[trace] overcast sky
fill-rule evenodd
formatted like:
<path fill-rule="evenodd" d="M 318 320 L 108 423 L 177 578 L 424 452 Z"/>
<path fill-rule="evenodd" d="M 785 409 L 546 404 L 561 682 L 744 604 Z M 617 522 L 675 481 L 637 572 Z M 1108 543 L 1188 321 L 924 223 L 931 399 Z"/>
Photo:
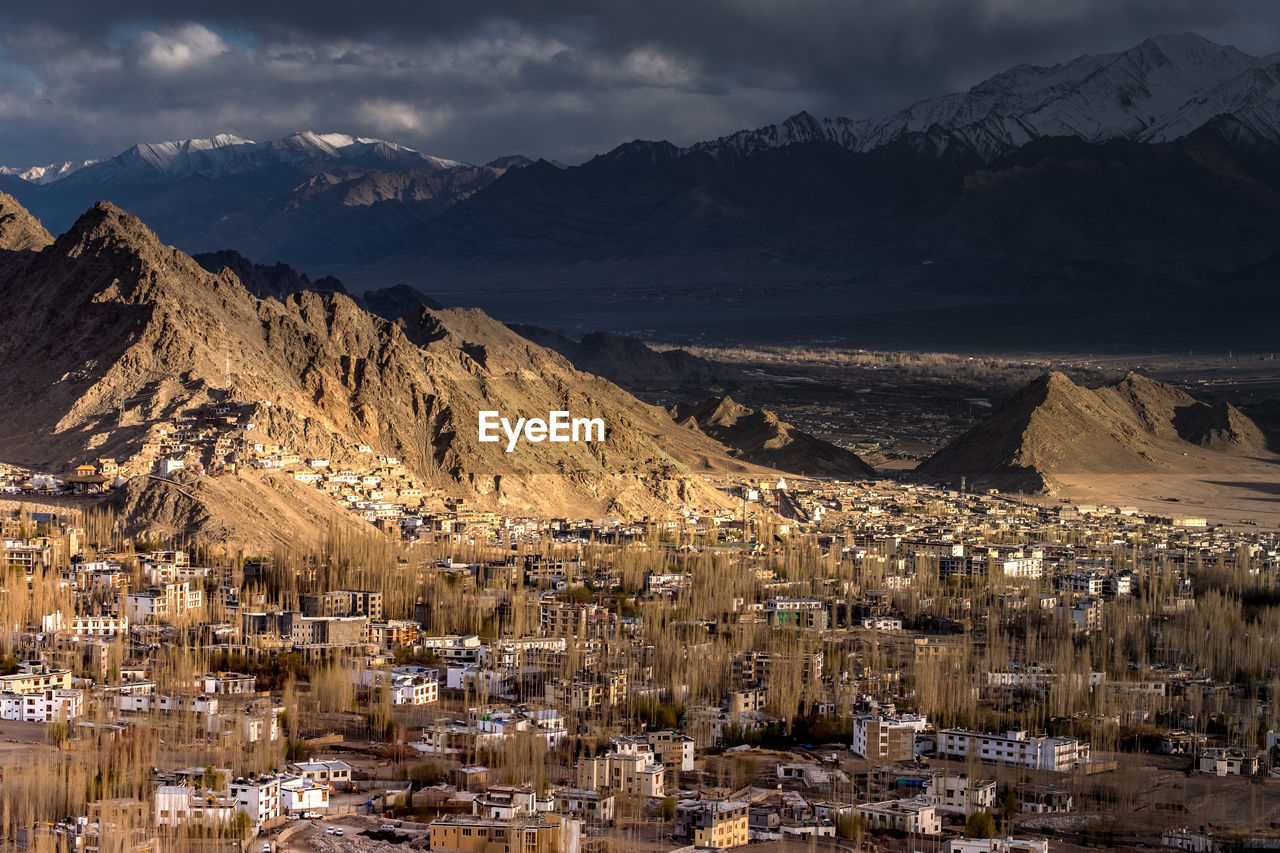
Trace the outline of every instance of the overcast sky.
<path fill-rule="evenodd" d="M 136 142 L 232 133 L 255 139 L 275 138 L 297 130 L 338 131 L 391 139 L 435 155 L 479 163 L 510 152 L 577 162 L 632 138 L 666 139 L 683 144 L 781 120 L 798 111 L 863 118 L 882 115 L 923 97 L 960 90 L 1018 62 L 1052 64 L 1078 55 L 1124 49 L 1156 34 L 1191 31 L 1257 55 L 1280 51 L 1280 3 L 1270 0 L 650 0 L 630 3 L 577 0 L 501 0 L 491 3 L 359 0 L 344 3 L 254 0 L 140 2 L 136 0 L 43 0 L 0 12 L 0 164 L 18 166 L 114 154 Z"/>

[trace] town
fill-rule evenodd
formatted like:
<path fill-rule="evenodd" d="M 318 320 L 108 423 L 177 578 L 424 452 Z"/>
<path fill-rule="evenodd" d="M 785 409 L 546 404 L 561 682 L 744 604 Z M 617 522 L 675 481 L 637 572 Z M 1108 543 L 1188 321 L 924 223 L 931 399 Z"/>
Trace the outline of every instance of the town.
<path fill-rule="evenodd" d="M 1 701 L 5 838 L 22 850 L 266 849 L 391 849 L 398 843 L 431 850 L 558 850 L 831 849 L 1042 851 L 1118 842 L 1203 851 L 1273 844 L 1268 815 L 1279 807 L 1280 713 L 1274 601 L 1280 536 L 1266 528 L 1111 506 L 1025 500 L 888 481 L 716 481 L 736 509 L 684 508 L 670 519 L 531 519 L 446 504 L 399 472 L 397 461 L 352 447 L 351 462 L 295 458 L 284 448 L 252 444 L 249 412 L 161 431 L 145 452 L 160 477 L 173 465 L 280 467 L 344 504 L 368 524 L 361 534 L 335 532 L 318 552 L 234 553 L 119 540 L 103 513 L 79 507 L 73 495 L 111 488 L 111 459 L 57 475 L 8 469 L 3 517 L 4 649 Z M 36 500 L 70 492 L 57 506 Z"/>

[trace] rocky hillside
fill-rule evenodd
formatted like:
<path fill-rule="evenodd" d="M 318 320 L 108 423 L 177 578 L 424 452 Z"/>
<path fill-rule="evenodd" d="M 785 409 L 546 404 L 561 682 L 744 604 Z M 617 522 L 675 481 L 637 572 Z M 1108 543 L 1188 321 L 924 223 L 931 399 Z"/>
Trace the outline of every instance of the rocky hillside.
<path fill-rule="evenodd" d="M 34 217 L 11 196 L 0 192 L 0 250 L 8 252 L 37 252 L 53 242 L 53 238 L 38 220 Z"/>
<path fill-rule="evenodd" d="M 847 479 L 875 477 L 875 471 L 856 454 L 810 435 L 781 420 L 772 411 L 751 409 L 738 403 L 728 396 L 714 396 L 696 405 L 677 405 L 670 408 L 673 418 L 693 431 L 707 435 L 734 449 L 740 457 L 754 463 L 809 476 L 828 476 Z"/>
<path fill-rule="evenodd" d="M 32 243 L 32 228 L 11 229 L 0 295 L 0 368 L 9 379 L 0 390 L 0 443 L 5 461 L 57 470 L 103 456 L 125 461 L 134 477 L 147 474 L 173 425 L 204 416 L 220 406 L 241 410 L 240 427 L 253 423 L 252 441 L 277 445 L 296 455 L 329 457 L 335 465 L 358 463 L 361 451 L 398 460 L 430 492 L 458 496 L 488 507 L 550 515 L 669 514 L 680 505 L 709 506 L 722 499 L 699 475 L 706 471 L 750 471 L 710 438 L 676 426 L 664 410 L 646 405 L 606 381 L 577 371 L 560 355 L 530 343 L 479 311 L 421 309 L 416 316 L 393 323 L 367 312 L 342 293 L 299 292 L 280 299 L 254 297 L 228 268 L 211 274 L 188 256 L 162 243 L 139 219 L 101 202 L 40 253 L 12 251 Z M 497 410 L 513 419 L 566 409 L 577 417 L 603 417 L 607 441 L 593 444 L 523 444 L 506 454 L 504 444 L 480 443 L 476 425 L 480 410 Z M 246 503 L 214 492 L 237 491 L 224 483 L 208 495 L 223 505 L 207 512 L 238 532 L 251 526 L 234 507 Z M 285 481 L 266 491 L 294 507 L 293 484 Z M 15 222 L 26 222 L 25 213 L 6 198 L 3 207 Z M 135 494 L 136 506 L 151 505 Z"/>
<path fill-rule="evenodd" d="M 971 487 L 1027 492 L 1054 492 L 1056 476 L 1083 474 L 1123 474 L 1156 471 L 1176 472 L 1191 447 L 1227 454 L 1256 455 L 1266 452 L 1266 440 L 1255 424 L 1229 404 L 1204 404 L 1176 387 L 1131 373 L 1118 383 L 1093 389 L 1080 386 L 1056 371 L 1037 379 L 985 419 L 927 460 L 916 471 L 921 478 L 957 484 L 963 475 Z"/>

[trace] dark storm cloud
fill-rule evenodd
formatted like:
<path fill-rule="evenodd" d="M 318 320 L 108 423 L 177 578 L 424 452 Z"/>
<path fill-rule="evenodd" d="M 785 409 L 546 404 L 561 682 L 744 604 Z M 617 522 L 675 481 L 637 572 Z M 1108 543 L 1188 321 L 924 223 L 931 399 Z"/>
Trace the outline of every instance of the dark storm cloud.
<path fill-rule="evenodd" d="M 1257 54 L 1277 51 L 1279 12 L 1272 2 L 1147 2 L 1143 0 L 792 0 L 657 0 L 648 3 L 518 2 L 432 4 L 372 0 L 356 4 L 222 0 L 212 12 L 207 3 L 53 0 L 0 14 L 0 163 L 21 164 L 113 153 L 134 141 L 209 135 L 223 131 L 264 139 L 304 128 L 384 136 L 444 156 L 480 161 L 510 151 L 575 161 L 637 136 L 685 143 L 781 119 L 798 110 L 858 117 L 884 114 L 919 98 L 960 89 L 1018 62 L 1052 63 L 1084 53 L 1120 50 L 1158 33 L 1192 31 Z"/>

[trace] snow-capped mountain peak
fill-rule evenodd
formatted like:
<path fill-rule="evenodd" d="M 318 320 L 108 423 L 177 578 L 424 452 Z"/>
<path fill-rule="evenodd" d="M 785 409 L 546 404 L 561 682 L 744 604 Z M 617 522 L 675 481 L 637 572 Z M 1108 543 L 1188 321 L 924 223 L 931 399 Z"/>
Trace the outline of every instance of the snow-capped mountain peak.
<path fill-rule="evenodd" d="M 1073 136 L 1095 143 L 1121 139 L 1143 142 L 1165 142 L 1184 136 L 1219 116 L 1247 111 L 1253 114 L 1280 99 L 1280 57 L 1257 57 L 1190 33 L 1157 36 L 1118 53 L 1082 56 L 1053 66 L 1018 65 L 980 82 L 965 92 L 925 99 L 882 119 L 817 119 L 803 112 L 780 124 L 738 133 L 688 148 L 717 156 L 749 154 L 794 142 L 826 140 L 856 151 L 870 151 L 911 134 L 949 134 L 951 145 L 963 146 L 987 161 L 1002 156 L 1035 139 L 1052 136 Z M 1280 124 L 1280 113 L 1273 108 L 1275 123 Z"/>
<path fill-rule="evenodd" d="M 139 143 L 110 159 L 18 169 L 2 169 L 0 174 L 16 175 L 34 183 L 64 183 L 68 186 L 103 186 L 121 183 L 177 180 L 193 177 L 215 178 L 280 166 L 314 169 L 349 167 L 364 169 L 405 169 L 445 170 L 467 165 L 460 162 L 429 156 L 393 142 L 333 132 L 300 131 L 277 140 L 259 142 L 229 133 L 206 138 Z"/>
<path fill-rule="evenodd" d="M 0 166 L 0 175 L 16 176 L 30 183 L 42 185 L 58 180 L 80 169 L 100 161 L 93 159 L 88 160 L 70 161 L 20 168 Z"/>

